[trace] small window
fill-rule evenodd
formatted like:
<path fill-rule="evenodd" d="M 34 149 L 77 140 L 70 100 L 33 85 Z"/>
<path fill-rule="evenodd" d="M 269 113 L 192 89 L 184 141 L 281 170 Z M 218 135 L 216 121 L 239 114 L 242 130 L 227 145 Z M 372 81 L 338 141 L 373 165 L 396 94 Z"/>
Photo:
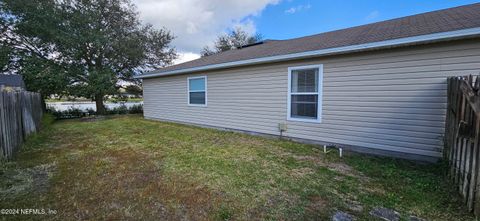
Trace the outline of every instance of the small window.
<path fill-rule="evenodd" d="M 288 103 L 288 114 L 287 119 L 290 120 L 313 122 L 320 122 L 321 118 L 321 104 L 322 80 L 323 76 L 322 65 L 316 65 L 312 66 L 294 67 L 289 68 Z"/>
<path fill-rule="evenodd" d="M 192 106 L 206 106 L 207 102 L 207 83 L 206 85 L 207 78 L 206 76 L 202 76 L 200 77 L 192 77 L 188 78 L 188 104 Z"/>

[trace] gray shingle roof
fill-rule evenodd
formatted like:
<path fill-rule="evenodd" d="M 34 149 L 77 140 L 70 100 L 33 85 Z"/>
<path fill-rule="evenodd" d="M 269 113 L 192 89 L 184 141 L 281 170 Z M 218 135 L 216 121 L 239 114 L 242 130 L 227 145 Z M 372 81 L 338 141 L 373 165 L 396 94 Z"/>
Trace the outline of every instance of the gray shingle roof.
<path fill-rule="evenodd" d="M 25 88 L 25 85 L 23 79 L 21 75 L 9 74 L 0 74 L 0 85 L 12 87 L 18 87 Z"/>
<path fill-rule="evenodd" d="M 303 37 L 286 40 L 268 40 L 261 44 L 220 53 L 179 64 L 163 68 L 154 72 L 159 73 L 230 62 L 280 55 L 325 49 L 376 42 L 423 35 L 480 27 L 480 3 L 468 5 L 436 11 L 414 15 L 370 24 L 334 31 Z"/>

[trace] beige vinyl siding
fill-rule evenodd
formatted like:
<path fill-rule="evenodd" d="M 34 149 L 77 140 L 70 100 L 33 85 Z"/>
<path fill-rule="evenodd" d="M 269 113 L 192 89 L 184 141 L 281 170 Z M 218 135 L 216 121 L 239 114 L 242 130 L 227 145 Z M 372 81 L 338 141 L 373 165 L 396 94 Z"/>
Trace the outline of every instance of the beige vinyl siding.
<path fill-rule="evenodd" d="M 251 66 L 148 79 L 144 79 L 144 113 L 146 118 L 167 120 L 270 134 L 279 135 L 278 124 L 287 122 L 288 126 L 285 136 L 322 142 L 339 144 L 434 157 L 441 156 L 442 143 L 446 108 L 446 76 L 478 74 L 480 70 L 480 43 L 471 40 L 394 49 L 390 49 L 305 60 Z M 288 67 L 301 66 L 315 64 L 324 64 L 322 122 L 318 123 L 287 121 L 287 107 Z M 187 77 L 208 75 L 208 107 L 190 107 L 187 102 Z"/>

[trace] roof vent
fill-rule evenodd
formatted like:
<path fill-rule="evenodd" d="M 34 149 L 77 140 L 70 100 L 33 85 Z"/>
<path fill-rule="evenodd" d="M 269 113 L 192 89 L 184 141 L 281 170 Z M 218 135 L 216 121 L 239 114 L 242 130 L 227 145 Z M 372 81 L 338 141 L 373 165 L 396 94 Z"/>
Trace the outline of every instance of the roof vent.
<path fill-rule="evenodd" d="M 253 43 L 245 45 L 243 45 L 236 48 L 239 49 L 240 49 L 248 47 L 257 45 L 265 43 L 263 42 L 265 41 L 261 41 Z"/>

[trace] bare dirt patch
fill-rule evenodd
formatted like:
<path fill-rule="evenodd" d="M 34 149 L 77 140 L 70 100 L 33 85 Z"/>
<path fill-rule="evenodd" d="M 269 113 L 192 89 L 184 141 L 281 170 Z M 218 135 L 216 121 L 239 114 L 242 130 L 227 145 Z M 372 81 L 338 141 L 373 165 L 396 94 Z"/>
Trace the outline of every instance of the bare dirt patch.
<path fill-rule="evenodd" d="M 91 116 L 87 117 L 84 117 L 79 120 L 82 122 L 92 122 L 105 120 L 107 118 L 104 116 Z"/>
<path fill-rule="evenodd" d="M 313 196 L 309 197 L 307 206 L 305 208 L 305 216 L 301 219 L 308 220 L 325 220 L 328 215 L 331 208 L 331 206 L 328 200 L 322 197 L 318 196 Z"/>
<path fill-rule="evenodd" d="M 325 164 L 322 158 L 318 156 L 303 156 L 293 155 L 293 158 L 300 161 L 306 161 L 311 162 L 319 166 L 325 166 Z"/>
<path fill-rule="evenodd" d="M 299 168 L 293 169 L 291 170 L 290 175 L 294 177 L 301 178 L 307 176 L 311 174 L 314 174 L 315 172 L 312 168 L 308 167 L 302 167 L 304 168 Z"/>

